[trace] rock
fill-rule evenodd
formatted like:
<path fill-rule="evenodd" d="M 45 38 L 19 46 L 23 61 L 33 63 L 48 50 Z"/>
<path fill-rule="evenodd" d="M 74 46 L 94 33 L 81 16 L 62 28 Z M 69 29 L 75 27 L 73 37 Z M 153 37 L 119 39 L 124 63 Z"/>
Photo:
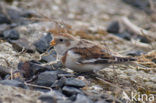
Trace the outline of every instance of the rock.
<path fill-rule="evenodd" d="M 12 43 L 13 48 L 19 52 L 21 52 L 23 48 L 26 52 L 30 53 L 34 53 L 35 52 L 35 48 L 33 44 L 32 46 L 28 40 L 24 38 L 21 38 L 18 40 L 9 41 Z"/>
<path fill-rule="evenodd" d="M 20 62 L 18 65 L 18 68 L 26 79 L 28 79 L 32 77 L 33 75 L 37 75 L 38 73 L 43 72 L 47 70 L 48 71 L 53 69 L 49 66 L 42 66 L 41 67 L 40 62 L 35 61 L 31 60 L 33 61 L 27 61 L 23 63 L 24 62 Z"/>
<path fill-rule="evenodd" d="M 4 78 L 6 75 L 10 74 L 10 70 L 5 67 L 4 67 L 0 65 L 0 77 Z"/>
<path fill-rule="evenodd" d="M 133 56 L 141 56 L 141 55 L 146 53 L 143 51 L 138 50 L 136 51 L 130 51 L 127 53 L 126 54 L 126 55 Z"/>
<path fill-rule="evenodd" d="M 10 24 L 11 22 L 4 14 L 0 13 L 0 24 Z"/>
<path fill-rule="evenodd" d="M 45 52 L 50 46 L 50 42 L 52 39 L 52 35 L 49 33 L 39 39 L 38 41 L 34 43 L 35 46 L 38 52 L 41 53 Z"/>
<path fill-rule="evenodd" d="M 36 82 L 37 85 L 45 86 L 49 87 L 58 79 L 57 74 L 55 71 L 46 71 L 44 72 L 40 74 L 39 74 L 38 78 Z"/>
<path fill-rule="evenodd" d="M 9 28 L 9 25 L 5 24 L 1 24 L 0 27 L 0 37 L 4 37 L 3 36 L 2 32 Z"/>
<path fill-rule="evenodd" d="M 107 103 L 112 103 L 114 101 L 116 103 L 122 103 L 122 101 L 115 97 L 111 95 L 106 94 L 102 94 L 104 95 L 100 95 L 102 96 L 100 97 L 106 101 L 106 103 L 109 102 Z"/>
<path fill-rule="evenodd" d="M 48 92 L 48 94 L 54 97 L 58 100 L 67 100 L 68 98 L 63 94 L 59 91 L 57 90 L 53 90 L 52 92 Z"/>
<path fill-rule="evenodd" d="M 68 100 L 58 100 L 57 103 L 74 103 L 72 101 Z"/>
<path fill-rule="evenodd" d="M 112 33 L 119 33 L 120 27 L 119 22 L 117 21 L 112 22 L 109 26 L 108 25 L 107 32 Z"/>
<path fill-rule="evenodd" d="M 122 32 L 124 33 L 113 34 L 115 35 L 126 40 L 130 40 L 131 39 L 131 35 L 127 32 Z"/>
<path fill-rule="evenodd" d="M 51 88 L 58 89 L 62 88 L 64 85 L 66 79 L 67 78 L 63 77 L 62 78 L 56 81 L 52 84 Z"/>
<path fill-rule="evenodd" d="M 11 30 L 7 30 L 3 32 L 3 35 L 4 39 L 12 40 L 16 40 L 20 38 L 20 37 L 19 33 L 15 30 L 13 29 L 9 29 Z"/>
<path fill-rule="evenodd" d="M 53 51 L 48 55 L 46 56 L 42 56 L 41 61 L 48 62 L 55 61 L 56 59 L 57 54 L 55 53 L 57 52 Z M 50 52 L 50 51 L 49 50 L 49 52 Z"/>
<path fill-rule="evenodd" d="M 1 82 L 0 80 L 0 84 L 12 86 L 16 87 L 20 87 L 26 89 L 27 87 L 25 84 L 19 81 L 13 80 L 2 80 Z"/>
<path fill-rule="evenodd" d="M 86 96 L 81 94 L 78 94 L 75 101 L 73 102 L 76 103 L 93 103 L 93 101 Z"/>
<path fill-rule="evenodd" d="M 37 14 L 38 13 L 32 10 L 23 10 L 23 12 L 21 12 L 20 16 L 28 18 L 35 17 L 39 17 L 39 15 Z"/>
<path fill-rule="evenodd" d="M 53 66 L 56 70 L 57 69 L 64 67 L 61 61 L 56 62 L 58 63 L 53 64 Z"/>
<path fill-rule="evenodd" d="M 78 87 L 76 88 L 81 88 L 85 86 L 86 84 L 81 80 L 80 80 L 73 78 L 67 78 L 65 82 L 65 85 L 69 86 Z"/>
<path fill-rule="evenodd" d="M 78 94 L 83 94 L 83 92 L 81 90 L 74 87 L 66 86 L 65 85 L 62 89 L 63 93 L 64 94 L 68 96 L 70 96 Z"/>
<path fill-rule="evenodd" d="M 145 37 L 141 36 L 140 37 L 139 36 L 140 42 L 147 43 L 151 43 L 151 41 Z"/>
<path fill-rule="evenodd" d="M 156 63 L 156 58 L 154 58 L 153 60 L 152 58 L 152 62 Z"/>
<path fill-rule="evenodd" d="M 100 100 L 94 103 L 110 103 L 105 101 L 105 100 Z"/>
<path fill-rule="evenodd" d="M 57 102 L 55 98 L 49 95 L 41 95 L 39 98 L 42 102 L 47 103 L 57 103 Z"/>
<path fill-rule="evenodd" d="M 149 7 L 150 3 L 148 0 L 121 0 L 129 4 L 130 5 L 135 7 L 141 10 L 143 10 L 147 12 L 147 13 L 151 13 L 152 12 Z"/>

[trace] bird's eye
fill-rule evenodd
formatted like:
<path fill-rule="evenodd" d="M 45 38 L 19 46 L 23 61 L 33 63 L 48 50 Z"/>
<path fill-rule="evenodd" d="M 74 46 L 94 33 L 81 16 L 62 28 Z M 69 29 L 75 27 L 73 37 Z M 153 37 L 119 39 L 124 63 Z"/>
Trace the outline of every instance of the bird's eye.
<path fill-rule="evenodd" d="M 59 39 L 60 42 L 63 42 L 63 39 Z"/>

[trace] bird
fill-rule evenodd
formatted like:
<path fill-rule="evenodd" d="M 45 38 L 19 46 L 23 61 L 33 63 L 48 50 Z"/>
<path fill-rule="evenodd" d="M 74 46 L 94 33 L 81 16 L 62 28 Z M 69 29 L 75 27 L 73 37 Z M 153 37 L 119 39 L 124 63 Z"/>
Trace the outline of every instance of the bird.
<path fill-rule="evenodd" d="M 70 34 L 66 33 L 59 33 L 57 34 L 52 34 L 53 36 L 53 38 L 50 43 L 50 46 L 54 47 L 55 50 L 57 54 L 57 58 L 61 61 L 64 66 L 76 72 L 96 72 L 109 66 L 115 64 L 119 64 L 136 61 L 136 59 L 131 57 L 122 57 L 113 55 L 107 51 L 105 47 L 104 49 L 103 46 L 94 42 L 84 39 L 77 38 Z"/>

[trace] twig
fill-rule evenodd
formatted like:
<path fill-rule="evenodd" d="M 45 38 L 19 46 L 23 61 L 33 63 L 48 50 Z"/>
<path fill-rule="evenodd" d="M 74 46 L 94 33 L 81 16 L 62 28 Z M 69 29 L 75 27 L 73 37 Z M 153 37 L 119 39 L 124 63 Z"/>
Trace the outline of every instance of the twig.
<path fill-rule="evenodd" d="M 148 31 L 142 28 L 137 26 L 130 21 L 127 17 L 122 17 L 121 19 L 121 23 L 129 30 L 137 35 L 146 36 L 154 40 L 155 42 L 156 38 L 155 34 L 150 31 Z"/>
<path fill-rule="evenodd" d="M 23 83 L 28 86 L 41 88 L 47 89 L 51 91 L 52 91 L 52 88 L 44 86 L 43 86 L 32 84 L 25 82 Z"/>

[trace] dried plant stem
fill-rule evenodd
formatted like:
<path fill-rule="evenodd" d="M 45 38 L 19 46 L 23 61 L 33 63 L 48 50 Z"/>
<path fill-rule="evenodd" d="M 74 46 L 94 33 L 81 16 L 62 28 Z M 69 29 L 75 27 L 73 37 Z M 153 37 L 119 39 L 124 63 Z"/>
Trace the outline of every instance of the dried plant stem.
<path fill-rule="evenodd" d="M 43 86 L 32 84 L 25 82 L 23 83 L 28 86 L 41 88 L 47 89 L 51 91 L 52 91 L 52 88 L 44 86 Z"/>

